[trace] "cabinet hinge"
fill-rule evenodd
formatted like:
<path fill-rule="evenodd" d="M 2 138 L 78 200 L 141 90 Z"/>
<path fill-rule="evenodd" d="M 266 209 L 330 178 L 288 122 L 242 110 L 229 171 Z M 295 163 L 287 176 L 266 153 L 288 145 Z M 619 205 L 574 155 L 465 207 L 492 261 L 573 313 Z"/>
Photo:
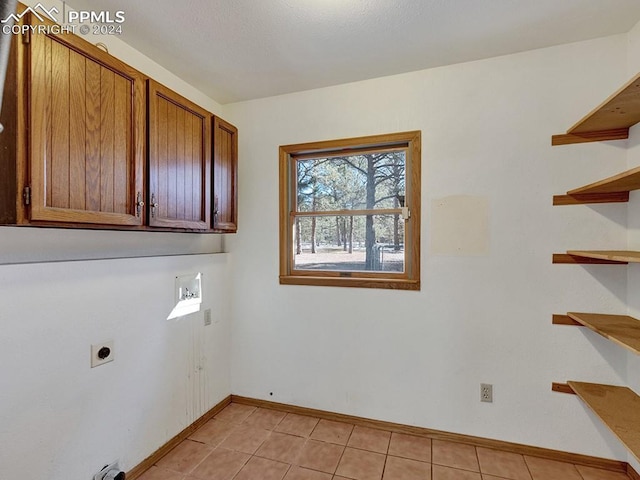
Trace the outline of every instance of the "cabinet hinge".
<path fill-rule="evenodd" d="M 30 205 L 31 199 L 31 190 L 29 186 L 28 186 L 24 188 L 23 193 L 23 197 L 25 205 Z"/>
<path fill-rule="evenodd" d="M 22 43 L 25 44 L 29 44 L 30 42 L 30 40 L 31 34 L 29 29 L 25 29 L 23 30 L 22 39 Z"/>

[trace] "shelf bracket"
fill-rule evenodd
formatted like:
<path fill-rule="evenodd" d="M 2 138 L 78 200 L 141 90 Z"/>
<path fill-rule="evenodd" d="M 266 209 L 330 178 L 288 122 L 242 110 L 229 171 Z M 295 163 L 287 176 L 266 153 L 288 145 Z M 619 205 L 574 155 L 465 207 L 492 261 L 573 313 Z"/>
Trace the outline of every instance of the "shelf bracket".
<path fill-rule="evenodd" d="M 553 205 L 556 206 L 566 205 L 587 204 L 610 203 L 623 203 L 629 201 L 629 192 L 615 192 L 613 193 L 600 193 L 567 195 L 557 195 L 553 196 Z"/>
<path fill-rule="evenodd" d="M 571 387 L 567 384 L 565 383 L 561 383 L 553 382 L 552 385 L 552 391 L 560 393 L 571 394 L 575 395 L 575 393 Z"/>
<path fill-rule="evenodd" d="M 584 257 L 566 254 L 553 254 L 552 261 L 553 264 L 628 264 L 628 262 L 624 262 Z"/>
<path fill-rule="evenodd" d="M 570 133 L 555 135 L 552 136 L 552 146 L 591 142 L 592 142 L 627 139 L 629 135 L 629 128 L 621 128 L 615 129 L 601 131 L 597 131 L 578 133 Z"/>
<path fill-rule="evenodd" d="M 581 326 L 583 325 L 569 317 L 568 315 L 554 314 L 552 316 L 552 324 L 557 325 L 577 326 Z"/>

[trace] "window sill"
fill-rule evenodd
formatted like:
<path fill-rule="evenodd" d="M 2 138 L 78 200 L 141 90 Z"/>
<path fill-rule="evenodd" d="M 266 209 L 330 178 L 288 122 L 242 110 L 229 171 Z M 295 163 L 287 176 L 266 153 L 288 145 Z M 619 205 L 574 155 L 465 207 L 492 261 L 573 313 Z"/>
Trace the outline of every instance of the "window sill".
<path fill-rule="evenodd" d="M 288 276 L 280 275 L 280 285 L 303 285 L 326 286 L 351 287 L 362 288 L 375 288 L 401 290 L 407 290 L 420 291 L 420 281 L 403 279 L 393 280 L 387 278 L 383 279 L 367 278 L 354 278 L 311 276 Z"/>

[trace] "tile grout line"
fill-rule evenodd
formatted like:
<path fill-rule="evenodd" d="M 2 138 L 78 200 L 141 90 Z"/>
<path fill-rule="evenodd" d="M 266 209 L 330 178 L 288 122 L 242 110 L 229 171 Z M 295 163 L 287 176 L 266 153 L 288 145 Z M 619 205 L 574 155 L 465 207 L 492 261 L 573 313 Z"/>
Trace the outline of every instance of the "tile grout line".
<path fill-rule="evenodd" d="M 253 454 L 250 454 L 248 459 L 244 462 L 242 466 L 238 471 L 232 478 L 232 480 L 236 478 L 237 478 L 240 473 L 244 468 L 251 460 L 251 459 L 255 457 L 255 454 L 262 445 L 266 440 L 265 438 L 256 449 Z M 243 421 L 239 423 L 239 425 L 243 425 L 243 424 L 248 427 L 253 428 L 255 428 L 248 424 L 245 424 L 246 420 L 257 411 L 259 411 L 257 407 L 253 412 L 248 415 Z M 270 434 L 266 437 L 269 438 Z M 239 453 L 243 453 L 245 452 L 241 452 Z"/>
<path fill-rule="evenodd" d="M 468 472 L 481 474 L 479 464 L 476 448 L 472 446 L 474 449 L 474 453 L 478 466 L 478 470 L 472 470 L 455 465 L 449 465 L 442 463 L 435 462 L 433 458 L 433 443 L 437 440 L 432 440 L 432 454 L 431 463 L 436 466 L 464 471 L 464 472 Z M 460 443 L 454 442 L 448 442 L 460 445 L 466 445 Z"/>
<path fill-rule="evenodd" d="M 249 457 L 242 465 L 234 475 L 233 474 L 232 480 L 236 478 L 242 470 L 248 463 L 253 456 L 254 455 L 249 455 Z M 256 408 L 240 422 L 235 425 L 240 426 L 242 426 L 247 419 L 256 411 L 257 411 L 257 408 Z M 215 446 L 216 449 L 220 447 L 225 440 L 230 436 L 232 432 L 229 432 L 225 437 L 225 439 L 220 442 L 216 448 Z M 231 450 L 229 451 L 234 451 L 239 453 L 243 453 L 245 452 L 240 452 L 236 450 Z M 228 423 L 232 423 L 234 422 L 230 422 Z M 216 418 L 215 416 L 214 419 Z"/>
<path fill-rule="evenodd" d="M 355 425 L 352 425 L 352 427 L 349 435 L 344 446 L 342 453 L 332 476 L 335 477 L 337 474 L 338 469 L 340 465 L 346 451 L 347 446 L 351 437 L 353 433 L 353 430 L 355 430 Z M 347 425 L 349 424 L 344 423 Z M 319 421 L 318 424 L 320 423 Z"/>
<path fill-rule="evenodd" d="M 524 462 L 527 469 L 527 471 L 531 480 L 534 480 L 533 473 L 532 475 L 531 469 L 526 460 L 526 459 L 525 455 L 522 455 L 523 462 Z"/>
<path fill-rule="evenodd" d="M 189 476 L 192 473 L 214 452 L 217 447 L 214 447 L 203 459 L 188 472 L 185 474 L 185 478 Z M 190 439 L 187 437 L 181 444 Z M 194 440 L 189 440 L 191 441 L 193 441 Z"/>
<path fill-rule="evenodd" d="M 382 471 L 381 480 L 384 479 L 385 472 L 386 470 L 386 466 L 388 458 L 388 455 L 385 454 L 384 462 Z"/>
<path fill-rule="evenodd" d="M 575 464 L 572 464 L 573 467 L 577 473 L 580 478 L 580 479 L 584 479 L 584 478 L 580 472 Z"/>
<path fill-rule="evenodd" d="M 476 457 L 476 460 L 478 464 L 478 468 L 481 479 L 483 475 L 481 464 L 480 466 L 480 464 L 478 451 L 478 447 L 474 446 L 473 446 Z"/>
<path fill-rule="evenodd" d="M 249 457 L 242 465 L 234 475 L 233 474 L 232 480 L 236 478 L 242 470 L 248 463 L 252 457 L 251 454 Z M 245 452 L 240 452 L 235 450 L 231 450 L 231 451 L 239 453 L 243 453 Z"/>
<path fill-rule="evenodd" d="M 434 460 L 433 449 L 434 439 L 430 439 L 430 468 L 429 466 L 431 478 L 433 479 L 434 475 Z"/>
<path fill-rule="evenodd" d="M 389 453 L 390 443 L 391 445 L 392 432 L 389 431 L 389 440 L 388 440 L 386 449 L 385 453 L 385 457 L 382 474 L 381 479 L 382 480 L 383 480 L 385 475 L 387 463 L 389 456 L 388 451 Z"/>

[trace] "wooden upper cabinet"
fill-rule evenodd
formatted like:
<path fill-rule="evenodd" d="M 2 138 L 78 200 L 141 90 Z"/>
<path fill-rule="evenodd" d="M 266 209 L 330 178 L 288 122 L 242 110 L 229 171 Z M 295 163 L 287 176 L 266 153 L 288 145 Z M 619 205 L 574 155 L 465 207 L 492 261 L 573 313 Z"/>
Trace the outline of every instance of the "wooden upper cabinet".
<path fill-rule="evenodd" d="M 235 233 L 237 229 L 237 171 L 238 149 L 238 131 L 236 127 L 218 117 L 214 117 L 213 127 L 214 131 L 214 159 L 213 188 L 213 227 L 215 231 L 226 233 Z"/>
<path fill-rule="evenodd" d="M 236 230 L 236 185 L 237 129 L 223 120 L 215 119 L 215 136 L 212 129 L 213 115 L 76 35 L 63 33 L 55 34 L 36 29 L 32 33 L 13 37 L 0 122 L 6 127 L 0 138 L 0 224 L 145 230 L 157 228 L 197 232 L 232 232 Z M 42 23 L 27 13 L 20 22 L 36 27 Z M 212 142 L 215 137 L 216 173 L 212 172 Z M 211 189 L 215 178 L 215 225 L 212 218 L 214 196 Z"/>
<path fill-rule="evenodd" d="M 205 110 L 155 81 L 149 79 L 149 222 L 149 226 L 205 230 L 210 229 L 211 121 L 211 114 Z"/>
<path fill-rule="evenodd" d="M 144 209 L 141 204 L 144 192 L 145 98 L 145 79 L 141 73 L 80 38 L 72 34 L 50 35 L 40 33 L 30 35 L 28 47 L 29 110 L 30 220 L 36 222 L 64 222 L 69 223 L 136 226 L 144 223 Z"/>

